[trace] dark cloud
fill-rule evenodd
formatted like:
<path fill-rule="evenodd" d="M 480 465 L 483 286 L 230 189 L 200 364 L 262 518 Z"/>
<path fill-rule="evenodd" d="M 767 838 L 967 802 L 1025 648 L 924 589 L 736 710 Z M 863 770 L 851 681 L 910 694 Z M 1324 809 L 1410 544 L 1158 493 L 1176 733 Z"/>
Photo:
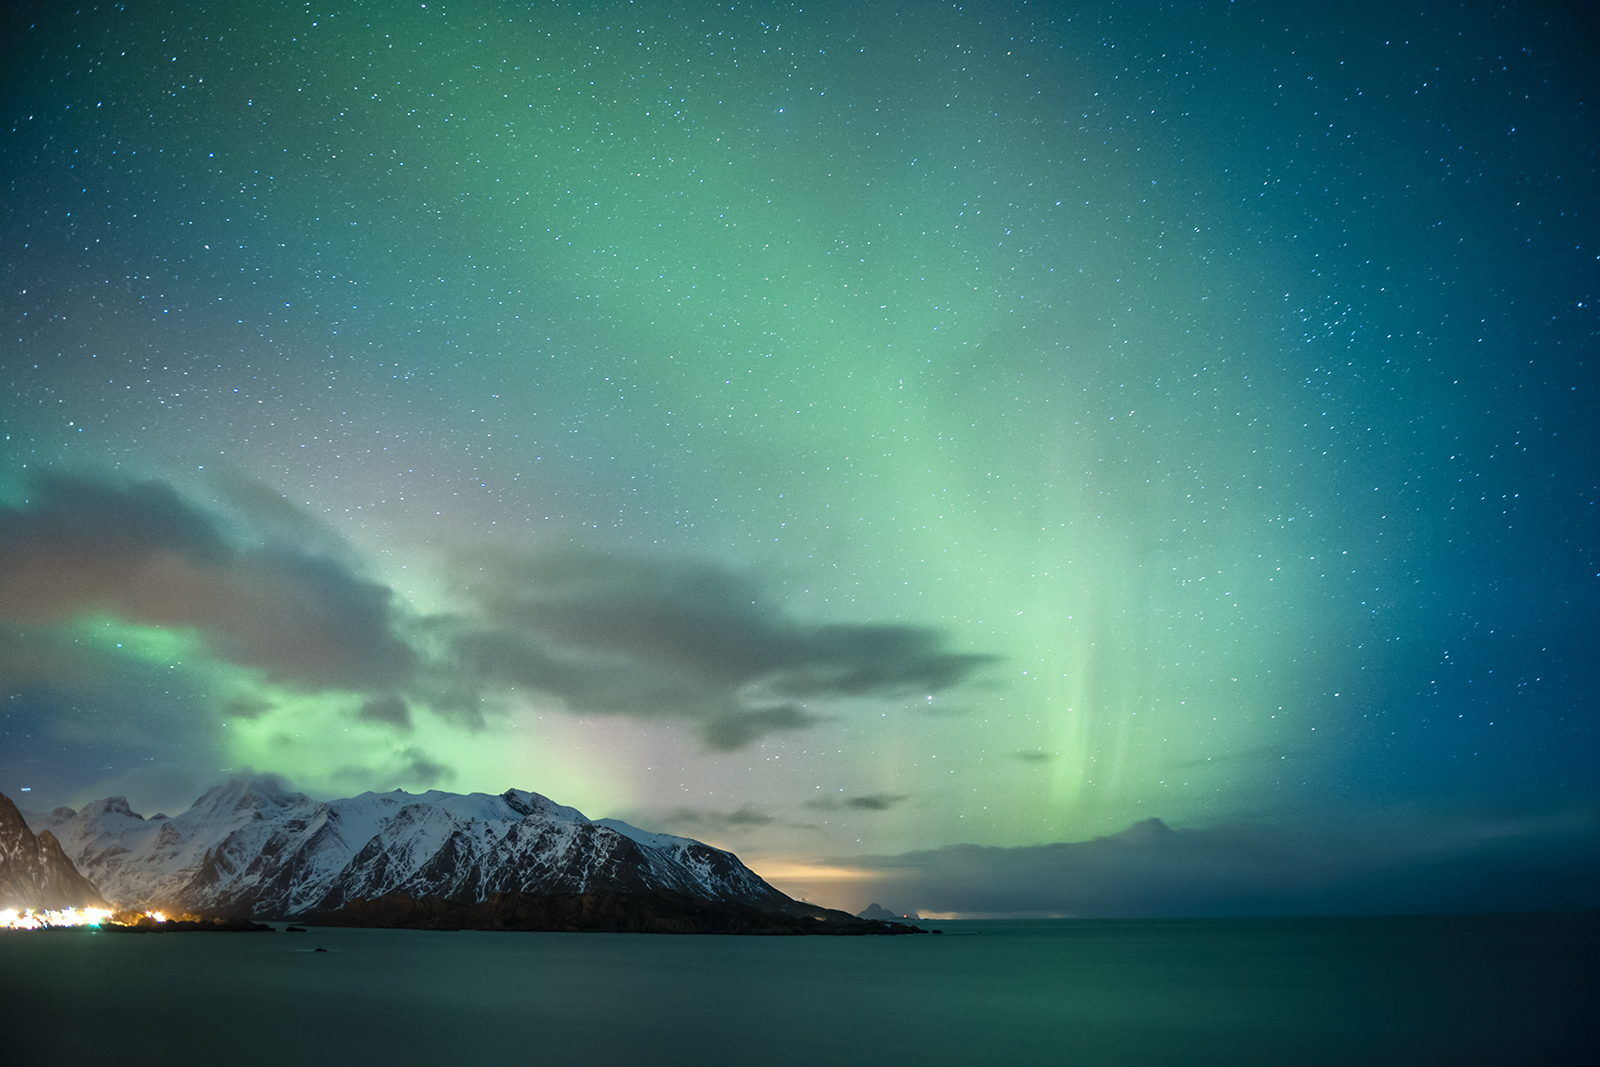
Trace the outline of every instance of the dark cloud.
<path fill-rule="evenodd" d="M 570 551 L 528 556 L 477 556 L 472 571 L 463 569 L 466 588 L 489 620 L 511 631 L 533 635 L 554 646 L 617 653 L 639 661 L 654 661 L 723 686 L 759 683 L 774 693 L 790 696 L 926 693 L 952 687 L 994 657 L 943 652 L 936 631 L 906 626 L 810 625 L 791 620 L 764 601 L 757 586 L 744 576 L 706 563 Z"/>
<path fill-rule="evenodd" d="M 705 740 L 712 748 L 734 749 L 770 732 L 803 728 L 820 720 L 801 701 L 932 693 L 958 685 L 994 657 L 946 652 L 936 631 L 907 626 L 807 624 L 792 619 L 765 601 L 756 585 L 742 575 L 704 563 L 567 551 L 537 555 L 477 554 L 457 571 L 480 616 L 454 642 L 455 654 L 474 671 L 552 693 L 582 712 L 689 718 L 700 722 Z"/>
<path fill-rule="evenodd" d="M 896 856 L 838 861 L 878 872 L 872 892 L 885 898 L 911 902 L 920 910 L 978 915 L 1057 915 L 1083 917 L 1132 917 L 1592 909 L 1600 905 L 1600 819 L 1587 813 L 1535 818 L 1456 817 L 1416 821 L 1408 825 L 1284 826 L 1238 825 L 1176 831 L 1151 818 L 1115 835 L 1085 842 L 1011 848 L 963 845 Z"/>
<path fill-rule="evenodd" d="M 832 810 L 850 809 L 864 811 L 884 811 L 910 798 L 908 794 L 897 794 L 878 793 L 845 798 L 823 797 L 806 801 L 804 807 L 815 810 Z"/>
<path fill-rule="evenodd" d="M 403 785 L 410 784 L 431 788 L 454 779 L 455 773 L 452 768 L 431 758 L 420 748 L 409 748 L 400 753 L 404 764 L 392 777 L 393 781 Z"/>
<path fill-rule="evenodd" d="M 847 807 L 859 810 L 881 811 L 886 810 L 909 798 L 910 795 L 878 793 L 849 798 L 844 802 Z"/>
<path fill-rule="evenodd" d="M 721 812 L 682 808 L 650 821 L 684 831 L 712 832 L 742 829 L 774 823 L 774 817 L 761 811 L 749 803 L 732 812 Z"/>
<path fill-rule="evenodd" d="M 213 476 L 210 482 L 229 511 L 238 515 L 244 527 L 261 535 L 264 541 L 295 544 L 322 556 L 348 559 L 353 558 L 353 552 L 332 527 L 294 504 L 286 495 L 271 486 L 235 469 L 219 466 L 210 472 Z"/>
<path fill-rule="evenodd" d="M 769 733 L 801 729 L 821 721 L 821 717 L 812 714 L 797 706 L 787 705 L 778 707 L 741 710 L 732 710 L 705 718 L 702 728 L 702 735 L 709 748 L 724 751 L 731 751 L 742 747 Z"/>
<path fill-rule="evenodd" d="M 402 698 L 391 694 L 367 699 L 357 714 L 363 720 L 386 723 L 407 730 L 412 728 L 409 706 Z"/>
<path fill-rule="evenodd" d="M 344 565 L 282 544 L 240 548 L 217 522 L 161 483 L 122 483 L 49 473 L 35 475 L 27 501 L 20 507 L 0 508 L 0 623 L 57 623 L 86 612 L 102 612 L 134 624 L 194 629 L 219 658 L 263 670 L 280 682 L 308 687 L 335 686 L 358 688 L 404 679 L 413 665 L 412 651 L 396 634 L 392 591 L 352 572 Z"/>
<path fill-rule="evenodd" d="M 1042 763 L 1049 762 L 1054 759 L 1054 755 L 1040 751 L 1018 751 L 1013 754 L 1013 758 L 1023 762 L 1036 763 Z"/>
<path fill-rule="evenodd" d="M 22 558 L 55 552 L 71 560 L 106 560 L 109 566 L 127 566 L 160 553 L 174 553 L 199 562 L 222 563 L 233 553 L 215 522 L 186 503 L 171 487 L 155 482 L 121 484 L 59 473 L 35 472 L 30 481 L 28 496 L 22 508 L 0 509 L 0 543 L 11 557 Z M 15 580 L 13 567 L 7 567 L 6 578 Z"/>
<path fill-rule="evenodd" d="M 408 786 L 427 789 L 449 784 L 457 775 L 452 767 L 435 759 L 421 747 L 409 747 L 392 754 L 392 762 L 376 761 L 378 765 L 362 764 L 349 764 L 334 771 L 332 777 L 351 790 L 373 789 L 386 790 Z"/>
<path fill-rule="evenodd" d="M 532 636 L 501 630 L 463 629 L 453 643 L 452 656 L 463 676 L 540 691 L 560 698 L 573 713 L 683 719 L 698 722 L 707 747 L 724 751 L 738 748 L 768 733 L 802 728 L 820 721 L 820 717 L 794 704 L 753 708 L 743 703 L 735 690 L 697 675 L 673 670 L 658 662 L 636 660 L 612 651 L 545 647 Z"/>
<path fill-rule="evenodd" d="M 389 587 L 365 577 L 349 547 L 270 488 L 236 475 L 221 481 L 222 512 L 203 509 L 168 485 L 45 472 L 35 476 L 25 502 L 0 509 L 0 626 L 52 628 L 87 614 L 102 613 L 131 624 L 192 630 L 212 655 L 301 690 L 338 689 L 365 694 L 359 717 L 409 728 L 412 708 L 421 705 L 465 728 L 482 728 L 484 702 L 510 687 L 554 696 L 575 713 L 687 720 L 697 725 L 708 748 L 731 751 L 772 733 L 805 729 L 826 718 L 807 703 L 932 693 L 959 685 L 993 657 L 947 652 L 936 631 L 907 626 L 816 624 L 791 619 L 742 574 L 708 564 L 577 551 L 515 555 L 478 553 L 454 568 L 465 610 L 426 618 L 409 615 Z M 75 654 L 57 647 L 0 651 L 0 675 L 70 675 L 63 663 Z M 235 703 L 225 713 L 254 718 L 265 706 Z"/>
<path fill-rule="evenodd" d="M 239 696 L 227 700 L 223 705 L 221 710 L 225 716 L 254 720 L 272 710 L 273 705 L 269 702 L 253 696 Z"/>

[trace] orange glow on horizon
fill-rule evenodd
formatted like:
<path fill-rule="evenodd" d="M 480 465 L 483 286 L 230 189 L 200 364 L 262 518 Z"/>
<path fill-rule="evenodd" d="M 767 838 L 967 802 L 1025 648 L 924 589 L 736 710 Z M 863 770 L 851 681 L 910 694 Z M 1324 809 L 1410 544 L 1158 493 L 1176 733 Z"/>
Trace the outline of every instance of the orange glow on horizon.
<path fill-rule="evenodd" d="M 775 858 L 746 864 L 765 880 L 770 882 L 803 880 L 829 882 L 855 882 L 875 880 L 882 877 L 881 872 L 865 869 L 813 863 L 801 860 Z"/>
<path fill-rule="evenodd" d="M 31 909 L 10 909 L 0 910 L 0 928 L 7 929 L 29 930 L 53 927 L 82 926 L 97 926 L 113 914 L 109 909 L 91 908 L 82 909 L 69 908 L 57 910 L 44 910 L 36 912 Z"/>
<path fill-rule="evenodd" d="M 0 929 L 31 930 L 61 927 L 116 925 L 135 925 L 147 918 L 158 924 L 167 922 L 167 918 L 162 911 L 148 910 L 140 914 L 92 907 L 83 909 L 71 908 L 55 910 L 11 909 L 0 910 Z"/>

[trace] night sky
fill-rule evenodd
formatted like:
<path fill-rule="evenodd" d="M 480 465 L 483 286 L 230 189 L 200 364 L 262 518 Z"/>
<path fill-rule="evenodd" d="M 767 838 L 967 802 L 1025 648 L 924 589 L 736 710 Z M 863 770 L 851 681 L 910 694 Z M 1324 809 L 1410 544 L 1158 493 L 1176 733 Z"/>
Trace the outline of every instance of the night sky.
<path fill-rule="evenodd" d="M 1341 841 L 1322 887 L 1426 856 L 1592 860 L 1600 814 L 1600 425 L 1596 21 L 1560 4 L 1360 5 L 1321 13 L 1268 4 L 430 3 L 7 5 L 0 76 L 0 790 L 30 810 L 125 793 L 138 811 L 178 811 L 218 781 L 267 773 L 318 797 L 388 789 L 535 790 L 585 811 L 728 846 L 788 891 L 832 903 L 1014 913 L 1064 906 L 1054 897 L 940 896 L 939 864 L 987 854 L 1023 885 L 1033 846 L 1085 841 L 1157 817 L 1200 851 Z"/>

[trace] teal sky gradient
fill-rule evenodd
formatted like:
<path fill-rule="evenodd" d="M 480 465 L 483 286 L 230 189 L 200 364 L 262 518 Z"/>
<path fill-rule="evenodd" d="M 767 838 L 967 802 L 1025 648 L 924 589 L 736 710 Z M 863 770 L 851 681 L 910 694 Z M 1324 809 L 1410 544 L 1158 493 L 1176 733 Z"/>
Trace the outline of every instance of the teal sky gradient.
<path fill-rule="evenodd" d="M 426 681 L 306 680 L 265 653 L 234 652 L 196 609 L 131 607 L 142 593 L 95 593 L 58 605 L 13 573 L 0 586 L 8 706 L 3 779 L 54 803 L 117 792 L 170 806 L 231 773 L 262 772 L 329 795 L 369 788 L 534 789 L 586 811 L 790 859 L 1084 839 L 1153 815 L 1179 825 L 1441 810 L 1594 809 L 1597 582 L 1595 115 L 1583 35 L 1522 7 L 1299 15 L 1261 5 L 773 5 L 480 3 L 45 10 L 7 16 L 1 461 L 11 530 L 40 515 L 40 473 L 167 486 L 238 545 L 282 545 L 388 591 Z M 792 705 L 782 675 L 740 675 L 690 635 L 612 639 L 576 613 L 530 623 L 574 671 L 619 660 L 608 707 L 469 671 L 439 623 L 524 611 L 509 584 L 528 560 L 614 560 L 621 575 L 671 574 L 684 603 L 749 591 L 753 632 L 805 644 L 852 626 L 928 635 L 950 674 L 854 692 L 832 679 Z M 729 743 L 681 693 L 771 718 Z M 185 571 L 198 588 L 232 566 Z"/>

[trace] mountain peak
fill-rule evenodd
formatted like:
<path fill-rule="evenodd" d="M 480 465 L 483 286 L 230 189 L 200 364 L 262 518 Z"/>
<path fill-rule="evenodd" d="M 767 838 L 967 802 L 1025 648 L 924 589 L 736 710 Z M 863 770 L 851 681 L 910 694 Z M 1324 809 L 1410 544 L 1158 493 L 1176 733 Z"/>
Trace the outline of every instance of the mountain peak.
<path fill-rule="evenodd" d="M 285 790 L 276 778 L 263 778 L 254 780 L 233 779 L 223 784 L 213 787 L 195 801 L 194 807 L 207 806 L 232 806 L 236 808 L 262 805 L 281 806 L 285 804 L 308 800 L 306 795 Z"/>
<path fill-rule="evenodd" d="M 512 788 L 499 795 L 511 809 L 524 816 L 551 816 L 571 820 L 590 821 L 577 809 L 558 804 L 538 793 Z"/>
<path fill-rule="evenodd" d="M 1104 839 L 1132 844 L 1145 845 L 1173 840 L 1178 834 L 1159 817 L 1151 817 L 1132 824 L 1123 830 L 1108 836 Z"/>
<path fill-rule="evenodd" d="M 611 821 L 595 822 L 536 793 L 511 788 L 501 795 L 390 792 L 319 802 L 270 782 L 230 782 L 209 791 L 187 811 L 172 818 L 131 823 L 101 802 L 66 820 L 39 820 L 54 829 L 70 855 L 119 907 L 201 911 L 212 915 L 271 916 L 332 912 L 358 900 L 393 895 L 473 903 L 497 893 L 627 893 L 669 891 L 696 898 L 782 909 L 794 904 L 731 855 L 690 839 L 653 834 Z"/>
<path fill-rule="evenodd" d="M 112 796 L 85 806 L 84 813 L 93 810 L 96 814 L 121 815 L 138 819 L 143 817 L 132 811 L 127 798 L 123 796 Z"/>

